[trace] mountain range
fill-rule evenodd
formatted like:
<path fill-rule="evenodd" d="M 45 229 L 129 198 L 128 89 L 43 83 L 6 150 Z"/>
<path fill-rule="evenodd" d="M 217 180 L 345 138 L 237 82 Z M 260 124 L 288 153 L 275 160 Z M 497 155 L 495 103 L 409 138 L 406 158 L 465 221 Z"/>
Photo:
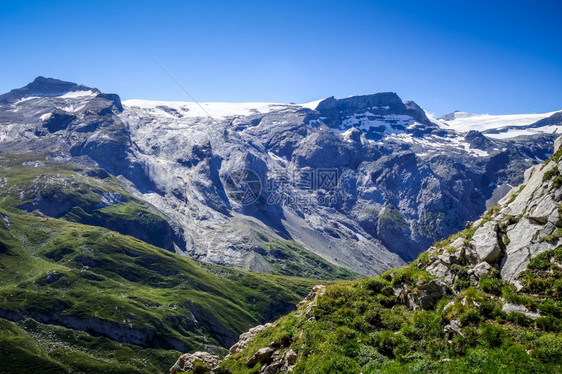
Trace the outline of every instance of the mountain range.
<path fill-rule="evenodd" d="M 402 100 L 393 92 L 336 99 L 332 97 L 307 104 L 158 102 L 138 100 L 121 101 L 117 95 L 100 93 L 97 89 L 40 76 L 28 85 L 0 96 L 0 153 L 39 153 L 52 162 L 72 162 L 101 169 L 117 177 L 127 191 L 163 217 L 167 223 L 156 245 L 204 262 L 255 271 L 312 277 L 317 261 L 365 275 L 375 275 L 413 259 L 433 243 L 463 228 L 467 221 L 475 219 L 520 180 L 524 169 L 549 157 L 553 140 L 562 122 L 562 112 L 533 115 L 486 116 L 457 112 L 435 119 L 414 102 Z M 72 207 L 53 197 L 33 196 L 24 209 L 58 217 L 68 214 Z M 133 228 L 120 228 L 120 232 L 140 236 Z"/>
<path fill-rule="evenodd" d="M 449 336 L 462 356 L 485 333 L 474 326 L 491 319 L 541 330 L 510 350 L 518 354 L 524 345 L 544 370 L 555 368 L 558 341 L 550 335 L 559 332 L 559 304 L 544 301 L 558 296 L 560 154 L 551 151 L 562 122 L 561 112 L 521 115 L 483 115 L 455 112 L 436 119 L 412 101 L 403 101 L 393 92 L 343 98 L 329 98 L 305 104 L 161 102 L 127 99 L 74 83 L 39 76 L 30 84 L 0 96 L 0 371 L 8 373 L 35 372 L 165 373 L 183 352 L 205 351 L 182 357 L 173 370 L 249 372 L 293 368 L 355 367 L 376 368 L 412 362 L 422 369 L 436 367 L 435 359 L 444 357 Z M 303 346 L 315 348 L 323 335 L 329 340 L 309 360 L 304 358 L 299 334 L 311 337 Z M 281 319 L 319 282 L 329 285 L 314 288 L 296 312 Z M 423 345 L 414 348 L 419 360 L 402 351 L 417 338 Z M 370 331 L 369 344 L 347 344 L 365 338 L 364 331 Z M 453 312 L 445 312 L 443 302 L 455 302 Z M 304 326 L 300 323 L 311 318 L 321 321 Z M 463 307 L 467 299 L 475 302 L 475 308 Z M 233 344 L 227 360 L 215 368 Z M 366 318 L 349 319 L 349 311 Z M 464 339 L 452 335 L 458 326 Z M 263 347 L 267 355 L 252 358 Z M 514 305 L 503 311 L 504 299 Z M 493 306 L 482 302 L 493 296 Z M 333 345 L 346 349 L 342 356 Z M 475 312 L 486 316 L 476 322 Z M 416 338 L 414 327 L 424 330 Z"/>

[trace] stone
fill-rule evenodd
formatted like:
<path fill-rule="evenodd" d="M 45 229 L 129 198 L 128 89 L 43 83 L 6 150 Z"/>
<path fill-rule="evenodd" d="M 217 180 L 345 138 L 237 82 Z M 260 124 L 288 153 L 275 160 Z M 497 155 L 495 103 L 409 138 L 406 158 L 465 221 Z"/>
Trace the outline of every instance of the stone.
<path fill-rule="evenodd" d="M 439 260 L 436 260 L 425 268 L 425 270 L 450 286 L 454 283 L 455 275 L 450 271 L 450 267 L 445 264 Z"/>
<path fill-rule="evenodd" d="M 209 371 L 211 371 L 219 366 L 220 358 L 207 352 L 196 352 L 191 354 L 187 353 L 180 356 L 176 363 L 170 368 L 170 374 L 173 374 L 185 372 L 189 372 L 193 371 L 195 362 L 199 361 L 208 367 Z"/>
<path fill-rule="evenodd" d="M 316 299 L 317 295 L 321 295 L 325 293 L 326 286 L 322 285 L 315 285 L 311 290 L 309 294 L 300 302 L 297 304 L 297 308 L 298 308 Z"/>
<path fill-rule="evenodd" d="M 408 299 L 408 303 L 411 308 L 415 309 L 420 308 L 426 310 L 432 309 L 436 307 L 437 302 L 441 300 L 443 296 L 449 292 L 449 289 L 446 284 L 439 280 L 431 280 L 431 281 L 418 287 L 420 289 L 416 292 L 412 292 L 407 295 Z"/>
<path fill-rule="evenodd" d="M 452 247 L 456 249 L 463 247 L 464 243 L 464 238 L 462 237 L 460 237 L 456 239 L 449 245 Z"/>
<path fill-rule="evenodd" d="M 293 350 L 290 350 L 286 352 L 285 357 L 289 365 L 294 365 L 296 362 L 298 357 L 297 353 Z"/>
<path fill-rule="evenodd" d="M 516 304 L 510 303 L 506 303 L 502 306 L 502 310 L 506 313 L 510 313 L 514 312 L 517 313 L 521 313 L 530 318 L 534 320 L 542 316 L 538 313 L 530 311 L 523 305 Z"/>
<path fill-rule="evenodd" d="M 257 326 L 250 329 L 246 332 L 241 334 L 237 343 L 232 346 L 229 350 L 229 354 L 233 355 L 241 351 L 254 339 L 256 335 L 260 333 L 273 325 L 270 323 L 265 323 L 267 324 Z"/>
<path fill-rule="evenodd" d="M 476 252 L 481 261 L 485 261 L 489 263 L 495 262 L 498 258 L 501 252 L 501 249 L 498 243 L 496 227 L 497 225 L 495 222 L 491 221 L 482 225 L 474 234 L 472 240 L 473 245 Z"/>
<path fill-rule="evenodd" d="M 479 280 L 483 275 L 489 275 L 493 268 L 490 264 L 486 262 L 482 262 L 469 271 L 469 275 L 470 273 L 474 274 Z"/>
<path fill-rule="evenodd" d="M 246 365 L 249 367 L 253 367 L 256 363 L 260 363 L 264 364 L 269 362 L 272 356 L 275 351 L 273 348 L 269 347 L 263 347 L 265 348 L 261 348 L 252 355 L 249 360 L 248 360 Z"/>
<path fill-rule="evenodd" d="M 458 335 L 464 336 L 462 332 L 461 326 L 459 321 L 457 320 L 451 320 L 449 324 L 447 324 L 444 328 L 444 332 L 448 334 L 460 334 Z"/>
<path fill-rule="evenodd" d="M 556 247 L 554 244 L 545 241 L 541 243 L 540 241 L 536 243 L 532 243 L 522 246 L 520 245 L 510 249 L 510 250 L 502 261 L 500 269 L 501 278 L 512 283 L 516 282 L 517 278 L 521 272 L 525 270 L 531 259 L 548 250 Z"/>

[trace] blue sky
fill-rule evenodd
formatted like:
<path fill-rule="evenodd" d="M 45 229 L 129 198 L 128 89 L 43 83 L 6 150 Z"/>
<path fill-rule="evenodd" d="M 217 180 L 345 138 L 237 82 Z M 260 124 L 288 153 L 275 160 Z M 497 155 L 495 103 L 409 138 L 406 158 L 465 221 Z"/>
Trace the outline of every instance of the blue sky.
<path fill-rule="evenodd" d="M 190 100 L 148 55 L 154 56 L 198 101 L 249 101 L 304 102 L 330 96 L 342 97 L 372 93 L 404 62 L 409 61 L 381 90 L 397 92 L 404 100 L 413 100 L 437 116 L 457 109 L 477 113 L 533 113 L 562 109 L 562 4 L 558 1 L 298 1 L 78 1 L 21 1 L 0 1 L 0 39 L 2 51 L 0 62 L 0 92 L 23 86 L 39 75 L 73 81 L 118 94 L 124 99 Z"/>

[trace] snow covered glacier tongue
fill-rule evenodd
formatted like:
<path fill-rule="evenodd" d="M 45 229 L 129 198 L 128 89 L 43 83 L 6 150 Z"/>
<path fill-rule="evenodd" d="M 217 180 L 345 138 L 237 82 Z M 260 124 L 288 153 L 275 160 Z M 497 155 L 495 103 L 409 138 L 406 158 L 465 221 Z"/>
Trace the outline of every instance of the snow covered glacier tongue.
<path fill-rule="evenodd" d="M 519 184 L 523 170 L 549 155 L 555 134 L 537 131 L 518 137 L 509 137 L 509 122 L 502 123 L 502 139 L 483 136 L 480 132 L 467 133 L 455 130 L 455 121 L 433 120 L 414 102 L 404 102 L 393 92 L 339 99 L 331 98 L 303 105 L 266 103 L 210 103 L 156 102 L 133 100 L 121 102 L 116 95 L 106 95 L 95 89 L 46 78 L 39 78 L 28 86 L 0 96 L 0 151 L 10 153 L 47 152 L 53 160 L 67 160 L 100 166 L 121 178 L 128 188 L 166 217 L 179 236 L 174 250 L 204 261 L 259 271 L 299 272 L 288 265 L 307 262 L 306 251 L 314 253 L 331 263 L 371 275 L 410 260 L 436 240 L 458 230 L 485 210 L 486 203 L 499 187 Z M 554 113 L 536 120 L 548 122 L 548 131 L 555 131 L 562 123 Z M 233 186 L 243 187 L 238 194 L 233 193 Z"/>

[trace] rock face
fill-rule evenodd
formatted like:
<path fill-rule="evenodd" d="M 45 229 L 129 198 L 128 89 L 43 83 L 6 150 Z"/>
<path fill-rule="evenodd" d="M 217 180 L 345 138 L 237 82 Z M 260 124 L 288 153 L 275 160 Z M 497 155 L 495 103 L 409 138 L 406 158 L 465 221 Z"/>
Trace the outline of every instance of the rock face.
<path fill-rule="evenodd" d="M 474 249 L 476 253 L 481 261 L 485 261 L 489 263 L 496 261 L 500 254 L 501 250 L 498 242 L 496 224 L 493 222 L 487 222 L 474 233 L 473 239 L 474 245 Z"/>
<path fill-rule="evenodd" d="M 426 310 L 433 309 L 436 305 L 449 291 L 447 285 L 441 281 L 437 280 L 433 280 L 429 282 L 420 286 L 418 291 L 414 292 L 408 293 L 408 304 L 411 308 L 415 309 L 420 308 Z"/>
<path fill-rule="evenodd" d="M 450 319 L 443 327 L 444 334 L 450 345 L 456 335 L 464 336 L 466 325 L 474 332 L 473 321 L 463 318 L 451 318 L 448 313 L 469 306 L 480 307 L 483 301 L 498 305 L 506 316 L 516 319 L 539 320 L 546 309 L 540 309 L 541 313 L 526 306 L 507 301 L 492 290 L 488 292 L 481 281 L 483 277 L 499 278 L 517 285 L 519 273 L 527 267 L 530 260 L 545 251 L 557 248 L 562 244 L 562 209 L 559 203 L 562 199 L 562 175 L 559 171 L 562 166 L 562 136 L 556 140 L 557 147 L 551 159 L 543 165 L 534 166 L 525 175 L 524 184 L 514 189 L 480 219 L 455 236 L 433 246 L 415 262 L 409 265 L 408 272 L 392 271 L 381 277 L 356 283 L 362 292 L 349 292 L 350 299 L 348 304 L 333 296 L 339 302 L 329 301 L 331 312 L 349 308 L 350 304 L 370 305 L 363 298 L 367 289 L 378 297 L 389 296 L 393 298 L 388 307 L 389 312 L 393 310 L 398 302 L 412 309 L 434 310 L 446 294 L 453 294 L 452 300 L 441 309 L 447 313 L 436 314 L 437 319 Z M 311 312 L 318 304 L 318 298 L 326 294 L 326 286 L 316 284 L 305 299 L 298 304 L 292 318 L 304 317 L 297 325 L 300 331 L 294 332 L 281 342 L 273 342 L 256 350 L 245 362 L 245 369 L 259 367 L 259 373 L 279 374 L 292 371 L 300 357 L 292 348 L 301 346 L 301 352 L 314 353 L 305 348 L 306 326 L 328 318 L 322 312 L 317 321 Z M 257 327 L 240 336 L 240 341 L 230 349 L 231 356 L 242 352 L 256 336 L 267 328 L 279 329 L 282 323 Z M 421 268 L 439 279 L 433 279 L 425 274 L 414 281 L 404 274 L 413 273 L 412 268 Z M 471 284 L 478 287 L 482 299 L 474 300 L 473 292 L 461 292 Z M 212 373 L 219 373 L 221 369 L 208 367 Z M 392 337 L 400 332 L 388 331 Z M 351 341 L 361 343 L 354 335 Z M 248 356 L 238 355 L 233 361 Z M 370 326 L 375 332 L 380 326 Z M 535 295 L 538 299 L 544 295 Z M 492 318 L 491 312 L 487 317 Z M 526 325 L 530 322 L 522 321 Z"/>
<path fill-rule="evenodd" d="M 484 275 L 489 275 L 495 271 L 501 278 L 518 286 L 518 276 L 528 265 L 530 260 L 543 252 L 557 248 L 562 242 L 562 177 L 560 173 L 562 162 L 560 155 L 562 151 L 562 136 L 555 140 L 554 156 L 544 164 L 534 166 L 525 172 L 523 184 L 513 189 L 494 207 L 482 218 L 472 224 L 472 228 L 464 231 L 459 238 L 449 244 L 444 242 L 445 254 L 443 248 L 433 247 L 427 252 L 431 255 L 429 263 L 424 267 L 427 271 L 452 286 L 459 277 L 452 264 L 467 267 L 467 273 L 472 283 L 476 283 Z"/>
<path fill-rule="evenodd" d="M 197 368 L 205 367 L 208 368 L 213 369 L 217 367 L 221 359 L 218 356 L 210 354 L 206 352 L 196 352 L 192 354 L 187 353 L 180 356 L 176 363 L 170 369 L 170 374 L 175 374 L 185 372 L 192 372 L 197 373 Z"/>
<path fill-rule="evenodd" d="M 434 242 L 463 228 L 466 222 L 477 218 L 502 190 L 522 181 L 522 171 L 550 154 L 554 135 L 545 133 L 513 138 L 503 131 L 501 138 L 490 138 L 481 133 L 457 131 L 445 121 L 430 119 L 416 103 L 403 101 L 393 92 L 340 99 L 329 98 L 316 105 L 264 104 L 172 103 L 133 100 L 122 103 L 117 95 L 104 94 L 93 88 L 47 78 L 39 77 L 29 85 L 0 96 L 0 153 L 47 153 L 49 160 L 70 161 L 98 167 L 119 177 L 136 197 L 151 204 L 167 219 L 177 238 L 167 248 L 206 262 L 259 271 L 270 271 L 275 264 L 284 264 L 288 255 L 283 248 L 272 243 L 291 241 L 335 264 L 370 276 L 413 259 Z M 490 262 L 498 255 L 496 247 L 479 249 Z M 562 123 L 562 117 L 550 116 L 547 129 Z M 540 205 L 535 215 L 538 220 L 544 220 Z"/>
<path fill-rule="evenodd" d="M 272 326 L 271 322 L 266 324 L 257 326 L 252 328 L 246 332 L 241 334 L 238 342 L 233 345 L 229 350 L 229 354 L 233 354 L 237 353 L 242 350 L 253 340 L 255 336 L 263 331 L 268 328 Z"/>

